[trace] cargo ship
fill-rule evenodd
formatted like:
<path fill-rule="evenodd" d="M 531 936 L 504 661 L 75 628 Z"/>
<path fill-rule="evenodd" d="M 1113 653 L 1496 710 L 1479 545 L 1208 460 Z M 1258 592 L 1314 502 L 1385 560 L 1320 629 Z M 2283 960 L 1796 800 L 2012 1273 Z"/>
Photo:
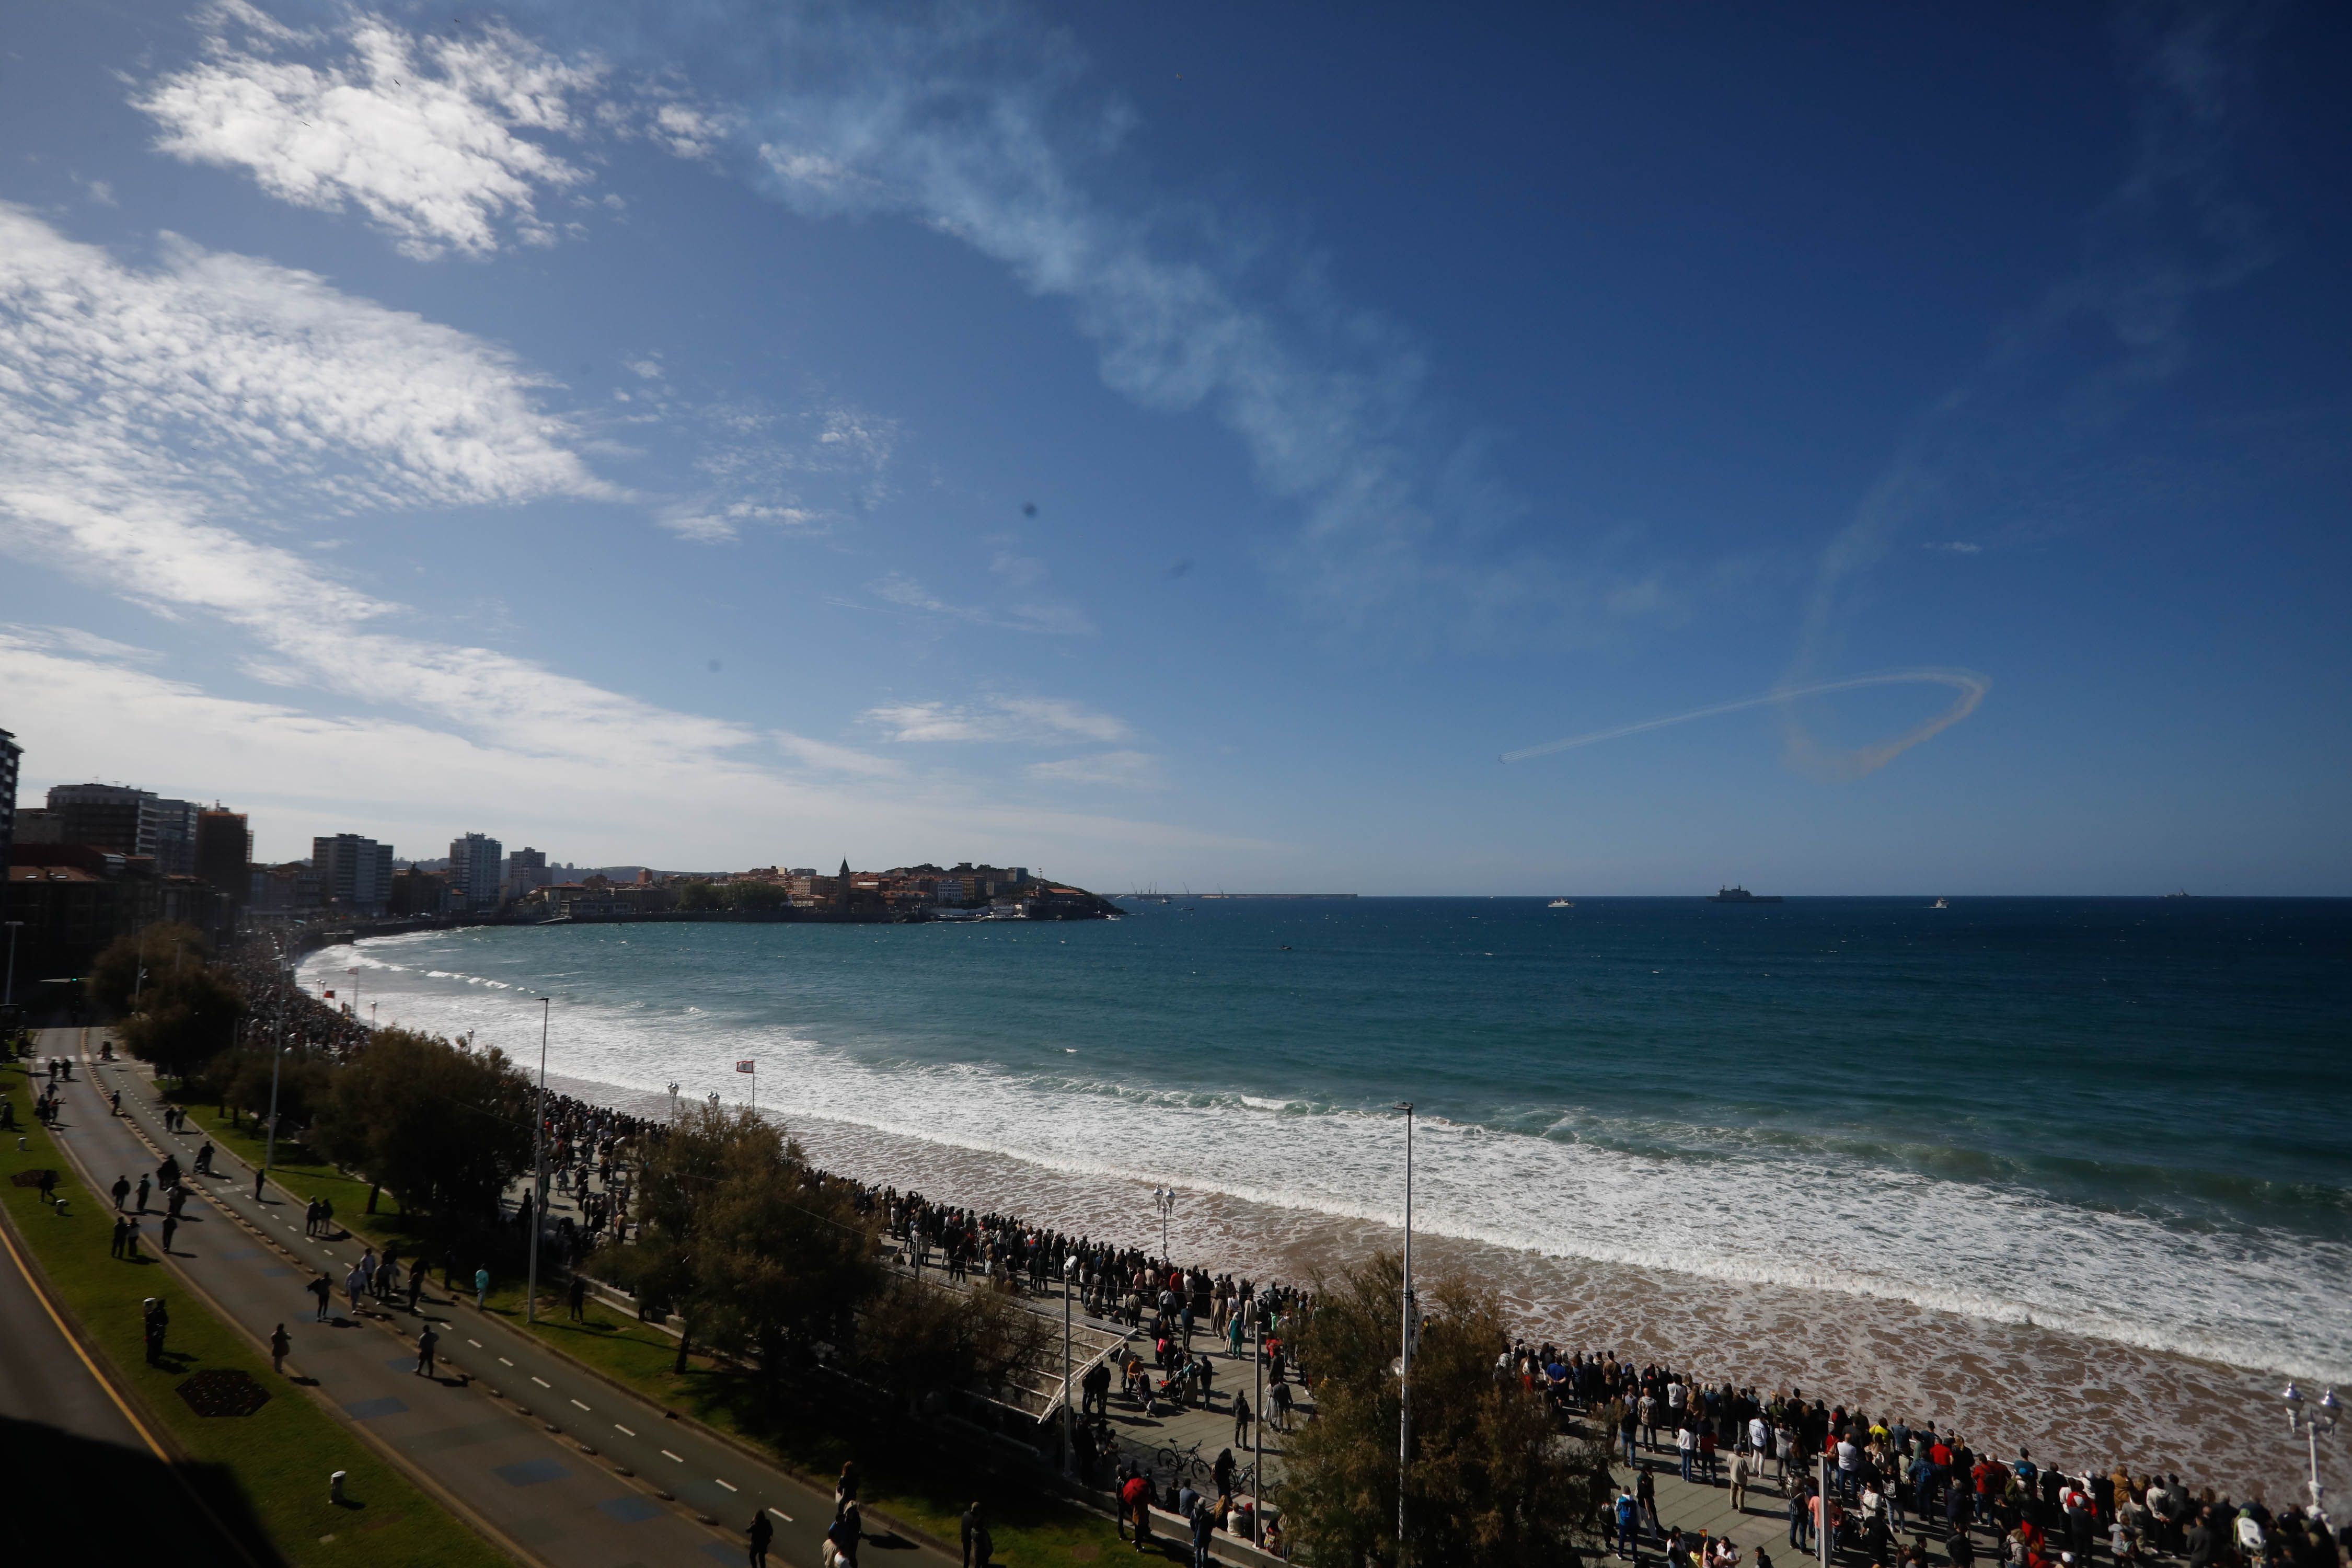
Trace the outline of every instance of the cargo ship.
<path fill-rule="evenodd" d="M 1737 885 L 1719 889 L 1717 894 L 1713 896 L 1710 901 L 1746 903 L 1776 903 L 1783 900 L 1780 895 L 1757 895 Z"/>

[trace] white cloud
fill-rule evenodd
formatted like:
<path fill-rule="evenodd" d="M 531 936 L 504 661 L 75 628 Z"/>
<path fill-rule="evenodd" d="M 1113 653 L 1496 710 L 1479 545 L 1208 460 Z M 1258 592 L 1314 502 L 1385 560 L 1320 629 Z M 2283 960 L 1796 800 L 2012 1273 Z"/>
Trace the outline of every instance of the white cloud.
<path fill-rule="evenodd" d="M 889 493 L 888 470 L 900 435 L 896 421 L 829 401 L 790 413 L 759 403 L 738 401 L 692 410 L 709 430 L 695 458 L 695 469 L 710 488 L 659 511 L 656 521 L 680 536 L 706 543 L 733 541 L 748 524 L 799 528 L 827 525 L 868 511 Z"/>
<path fill-rule="evenodd" d="M 884 731 L 887 740 L 898 742 L 1003 742 L 1077 738 L 1107 742 L 1127 739 L 1133 731 L 1124 721 L 1065 700 L 995 696 L 970 705 L 928 702 L 882 706 L 866 710 L 861 720 Z"/>
<path fill-rule="evenodd" d="M 904 764 L 897 760 L 782 731 L 772 736 L 778 746 L 801 764 L 814 771 L 873 777 L 903 777 L 907 772 Z"/>
<path fill-rule="evenodd" d="M 477 257 L 498 249 L 505 230 L 530 243 L 552 243 L 556 230 L 538 215 L 539 196 L 583 184 L 589 176 L 537 137 L 572 135 L 581 128 L 579 101 L 597 90 L 605 73 L 598 61 L 558 58 L 499 25 L 473 28 L 462 36 L 412 36 L 366 12 L 352 15 L 333 58 L 313 63 L 280 58 L 290 51 L 314 51 L 322 39 L 281 26 L 239 0 L 205 12 L 205 58 L 153 82 L 132 100 L 163 128 L 158 148 L 187 161 L 247 170 L 266 193 L 294 205 L 325 210 L 358 206 L 415 258 L 430 258 L 450 249 Z"/>
<path fill-rule="evenodd" d="M 955 237 L 1005 266 L 1034 293 L 1068 301 L 1110 387 L 1152 410 L 1211 412 L 1241 439 L 1265 490 L 1302 509 L 1302 526 L 1268 548 L 1328 614 L 1359 621 L 1400 600 L 1472 602 L 1447 623 L 1498 629 L 1507 614 L 1546 624 L 1651 612 L 1648 601 L 1609 598 L 1611 568 L 1570 565 L 1500 537 L 1526 508 L 1486 476 L 1482 443 L 1449 428 L 1418 345 L 1401 329 L 1339 299 L 1307 262 L 1281 274 L 1245 216 L 1152 200 L 1110 163 L 1137 118 L 1125 104 L 1089 93 L 1087 64 L 1068 37 L 1017 7 L 938 6 L 910 18 L 852 7 L 755 6 L 738 1 L 668 19 L 675 31 L 709 30 L 687 47 L 758 37 L 780 75 L 738 104 L 743 143 L 773 195 L 808 216 L 898 214 Z"/>
<path fill-rule="evenodd" d="M 100 248 L 71 243 L 21 209 L 0 205 L 0 547 L 167 613 L 206 612 L 255 635 L 262 647 L 256 671 L 498 731 L 518 748 L 558 754 L 614 749 L 646 756 L 669 749 L 705 758 L 751 742 L 752 731 L 645 704 L 491 649 L 431 644 L 380 628 L 402 608 L 352 588 L 294 551 L 248 539 L 226 520 L 435 504 L 617 496 L 565 446 L 566 426 L 534 405 L 532 382 L 499 353 L 461 333 L 336 292 L 313 276 L 175 243 L 152 272 L 123 268 Z"/>
<path fill-rule="evenodd" d="M 1921 548 L 1935 552 L 1960 554 L 1974 554 L 1982 552 L 1983 546 L 1977 542 L 1963 541 L 1923 542 Z"/>
<path fill-rule="evenodd" d="M 955 604 L 940 597 L 919 582 L 894 571 L 868 585 L 868 591 L 889 605 L 922 615 L 1001 629 L 1061 636 L 1087 636 L 1097 630 L 1091 619 L 1076 607 L 1034 592 L 1018 602 L 999 607 Z M 1000 555 L 991 568 L 1013 584 L 1016 590 L 1031 590 L 1043 574 L 1041 563 L 1025 563 L 1040 569 L 1031 575 L 1009 574 L 1002 569 L 1007 558 Z"/>
<path fill-rule="evenodd" d="M 1158 756 L 1130 749 L 1031 763 L 1026 771 L 1032 778 L 1045 783 L 1154 789 L 1167 787 Z"/>
<path fill-rule="evenodd" d="M 158 650 L 116 641 L 79 628 L 56 626 L 0 625 L 0 636 L 7 636 L 18 645 L 26 648 L 58 649 L 87 659 L 131 664 L 154 664 L 165 657 Z"/>

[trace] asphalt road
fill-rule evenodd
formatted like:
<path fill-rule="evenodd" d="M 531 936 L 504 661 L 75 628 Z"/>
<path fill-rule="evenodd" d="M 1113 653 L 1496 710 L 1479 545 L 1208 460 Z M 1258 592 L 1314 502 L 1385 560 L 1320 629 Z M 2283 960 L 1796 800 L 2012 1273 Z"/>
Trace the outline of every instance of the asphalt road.
<path fill-rule="evenodd" d="M 252 1171 L 220 1151 L 218 1179 L 197 1183 L 212 1207 L 190 1205 L 172 1265 L 257 1342 L 282 1321 L 295 1342 L 288 1367 L 318 1381 L 314 1391 L 427 1485 L 516 1552 L 556 1568 L 745 1562 L 744 1526 L 764 1510 L 775 1527 L 773 1560 L 814 1568 L 832 1517 L 832 1498 L 577 1367 L 494 1316 L 431 1290 L 422 1311 L 440 1334 L 438 1377 L 415 1375 L 416 1321 L 401 1308 L 352 1315 L 338 1289 L 334 1321 L 317 1323 L 306 1282 L 322 1270 L 339 1283 L 360 1254 L 356 1242 L 303 1237 L 303 1205 L 273 1185 L 265 1203 L 254 1203 Z M 110 1188 L 117 1173 L 152 1172 L 165 1150 L 190 1169 L 202 1135 L 165 1133 L 149 1080 L 127 1067 L 84 1059 L 95 1088 L 121 1090 L 125 1117 L 85 1114 L 65 1141 L 94 1188 Z M 877 1526 L 869 1529 L 861 1561 L 873 1568 L 940 1568 L 953 1558 Z M 75 1031 L 47 1031 L 40 1054 L 66 1054 L 79 1046 Z"/>

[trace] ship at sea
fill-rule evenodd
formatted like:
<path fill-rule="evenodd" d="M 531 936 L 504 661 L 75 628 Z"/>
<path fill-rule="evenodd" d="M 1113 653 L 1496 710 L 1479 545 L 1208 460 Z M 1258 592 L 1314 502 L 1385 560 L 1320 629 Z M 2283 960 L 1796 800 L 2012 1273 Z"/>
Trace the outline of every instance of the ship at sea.
<path fill-rule="evenodd" d="M 1547 907 L 1550 909 L 1563 909 L 1575 907 L 1574 902 L 1564 899 L 1554 899 Z"/>
<path fill-rule="evenodd" d="M 1781 895 L 1755 895 L 1743 887 L 1736 886 L 1719 888 L 1718 893 L 1713 896 L 1710 901 L 1745 903 L 1777 903 L 1782 901 Z"/>

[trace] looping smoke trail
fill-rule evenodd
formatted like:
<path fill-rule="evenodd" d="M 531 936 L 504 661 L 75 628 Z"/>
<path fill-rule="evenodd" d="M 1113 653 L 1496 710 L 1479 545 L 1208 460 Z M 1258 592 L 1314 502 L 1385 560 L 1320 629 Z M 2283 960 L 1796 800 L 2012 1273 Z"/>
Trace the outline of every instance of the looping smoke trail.
<path fill-rule="evenodd" d="M 1991 686 L 1989 678 L 1967 669 L 1933 668 L 1886 672 L 1777 689 L 1763 695 L 1562 739 L 1503 753 L 1500 761 L 1510 763 L 1691 721 L 1838 691 L 1899 684 L 1942 684 L 1958 692 L 1951 705 L 1898 737 L 1842 754 L 1823 754 L 1793 733 L 1790 741 L 1793 759 L 1811 771 L 1854 778 L 1876 770 L 1896 755 L 1968 717 L 1979 705 Z"/>

